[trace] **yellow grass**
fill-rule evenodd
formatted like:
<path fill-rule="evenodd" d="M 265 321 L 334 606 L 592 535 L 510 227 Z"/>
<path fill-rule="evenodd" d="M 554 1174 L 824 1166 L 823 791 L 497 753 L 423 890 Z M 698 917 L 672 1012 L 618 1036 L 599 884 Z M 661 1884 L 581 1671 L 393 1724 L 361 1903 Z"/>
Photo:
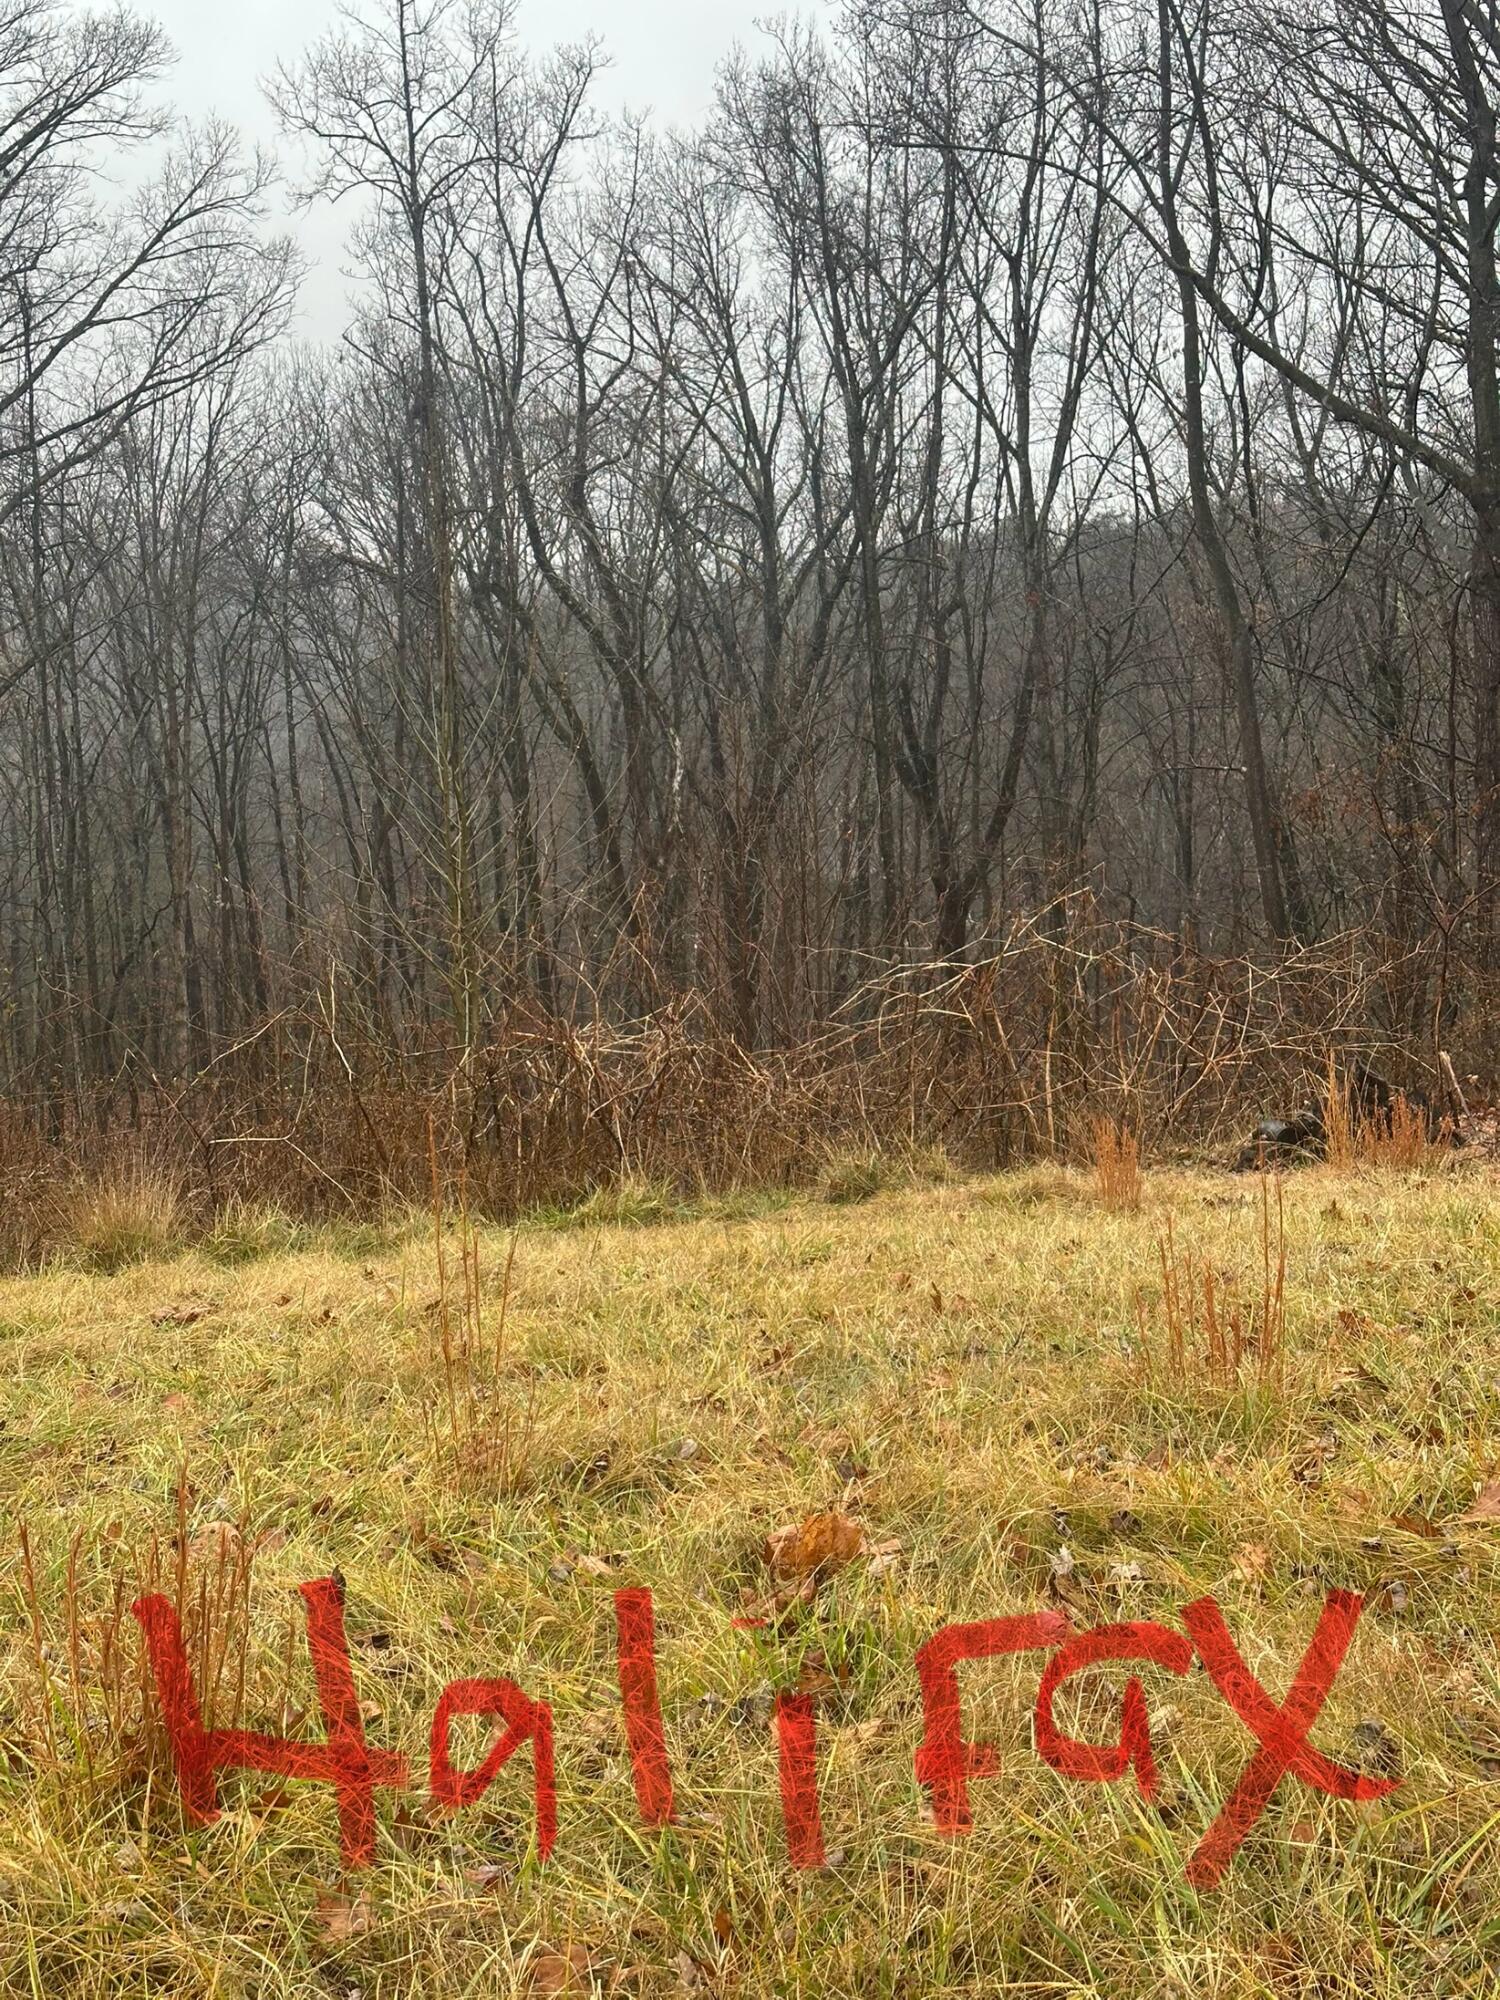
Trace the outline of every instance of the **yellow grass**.
<path fill-rule="evenodd" d="M 1500 1525 L 1459 1521 L 1500 1466 L 1500 1198 L 1489 1172 L 1465 1165 L 1436 1178 L 1307 1171 L 1285 1184 L 1283 1280 L 1255 1178 L 1154 1174 L 1140 1212 L 1100 1206 L 1091 1176 L 1041 1172 L 828 1202 L 723 1205 L 684 1219 L 442 1233 L 443 1292 L 431 1226 L 281 1250 L 264 1218 L 239 1218 L 219 1247 L 106 1273 L 74 1268 L 1 1283 L 4 1644 L 0 1682 L 0 1991 L 42 1997 L 496 1996 L 547 1991 L 571 1951 L 575 1991 L 759 1995 L 1354 1996 L 1489 1994 L 1500 1936 Z M 975 1835 L 945 1843 L 911 1774 L 922 1719 L 912 1652 L 942 1624 L 1069 1603 L 1077 1623 L 1159 1618 L 1212 1591 L 1250 1664 L 1279 1699 L 1332 1585 L 1368 1592 L 1366 1615 L 1314 1739 L 1346 1760 L 1387 1741 L 1406 1782 L 1386 1803 L 1353 1808 L 1286 1780 L 1219 1891 L 1195 1895 L 1182 1866 L 1254 1746 L 1202 1675 L 1144 1670 L 1166 1810 L 1143 1809 L 1129 1785 L 1078 1785 L 1041 1764 L 1030 1741 L 1036 1659 L 963 1668 L 967 1729 L 1000 1745 L 1003 1774 L 974 1782 Z M 311 1683 L 291 1587 L 338 1569 L 345 1578 L 356 1674 L 373 1742 L 408 1753 L 418 1784 L 402 1803 L 384 1793 L 376 1866 L 341 1883 L 332 1799 L 324 1787 L 229 1776 L 217 1826 L 186 1830 L 122 1605 L 144 1574 L 183 1596 L 217 1719 L 307 1733 Z M 422 1808 L 428 1725 L 445 1681 L 506 1674 L 555 1707 L 560 1807 L 558 1851 L 543 1868 L 530 1847 L 530 1756 L 518 1754 L 481 1805 L 440 1822 Z M 660 1836 L 639 1826 L 619 1727 L 610 1592 L 623 1581 L 655 1591 L 661 1692 L 682 1824 Z M 1141 1368 L 1140 1327 L 1170 1324 L 1158 1243 L 1171 1236 L 1249 1308 L 1276 1293 L 1278 1368 L 1248 1338 L 1240 1362 Z M 832 1506 L 900 1556 L 852 1562 L 771 1631 L 734 1630 L 730 1620 L 766 1592 L 764 1536 Z M 819 1689 L 826 1873 L 794 1875 L 785 1862 L 769 1704 L 800 1672 Z M 1111 1739 L 1124 1674 L 1111 1668 L 1059 1699 L 1075 1734 Z M 483 1753 L 478 1726 L 454 1739 L 466 1762 Z"/>

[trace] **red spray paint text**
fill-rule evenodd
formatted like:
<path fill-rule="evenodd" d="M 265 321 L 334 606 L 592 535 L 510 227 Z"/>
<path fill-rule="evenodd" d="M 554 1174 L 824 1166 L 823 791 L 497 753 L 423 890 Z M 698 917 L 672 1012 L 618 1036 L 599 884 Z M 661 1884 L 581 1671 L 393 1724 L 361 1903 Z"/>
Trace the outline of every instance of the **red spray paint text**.
<path fill-rule="evenodd" d="M 913 1762 L 940 1833 L 959 1838 L 974 1829 L 969 1781 L 999 1774 L 995 1746 L 965 1738 L 957 1669 L 960 1663 L 1023 1653 L 1046 1653 L 1034 1705 L 1035 1750 L 1055 1772 L 1079 1782 L 1113 1782 L 1132 1772 L 1142 1800 L 1156 1801 L 1159 1782 L 1142 1684 L 1133 1674 L 1122 1691 L 1118 1739 L 1099 1745 L 1065 1735 L 1055 1719 L 1055 1696 L 1073 1673 L 1108 1662 L 1146 1662 L 1183 1676 L 1197 1659 L 1256 1744 L 1227 1800 L 1188 1860 L 1186 1876 L 1199 1889 L 1216 1885 L 1282 1780 L 1291 1777 L 1331 1797 L 1368 1802 L 1390 1792 L 1398 1781 L 1368 1777 L 1331 1760 L 1307 1741 L 1349 1648 L 1363 1605 L 1357 1594 L 1331 1590 L 1285 1699 L 1277 1704 L 1247 1667 L 1213 1598 L 1200 1598 L 1182 1609 L 1183 1632 L 1153 1621 L 1125 1621 L 1076 1634 L 1059 1614 L 1044 1612 L 944 1626 L 916 1652 L 924 1731 Z M 365 1867 L 374 1857 L 377 1790 L 408 1784 L 407 1759 L 368 1744 L 355 1686 L 337 1577 L 300 1585 L 324 1738 L 285 1739 L 245 1729 L 205 1728 L 177 1614 L 163 1595 L 144 1596 L 131 1607 L 145 1638 L 186 1815 L 200 1825 L 218 1816 L 217 1774 L 243 1769 L 322 1782 L 335 1791 L 344 1866 Z M 430 1732 L 428 1787 L 435 1804 L 455 1810 L 477 1803 L 511 1756 L 530 1744 L 538 1856 L 545 1862 L 557 1840 L 557 1803 L 552 1710 L 507 1678 L 469 1678 L 449 1683 L 438 1701 Z M 657 1683 L 654 1617 L 650 1590 L 632 1587 L 614 1593 L 619 1688 L 637 1805 L 646 1826 L 673 1824 L 674 1794 Z M 788 1857 L 794 1867 L 811 1870 L 825 1865 L 814 1705 L 808 1695 L 783 1692 L 774 1708 L 780 1794 Z M 501 1727 L 481 1764 L 469 1770 L 452 1763 L 449 1733 L 456 1717 L 493 1717 Z"/>

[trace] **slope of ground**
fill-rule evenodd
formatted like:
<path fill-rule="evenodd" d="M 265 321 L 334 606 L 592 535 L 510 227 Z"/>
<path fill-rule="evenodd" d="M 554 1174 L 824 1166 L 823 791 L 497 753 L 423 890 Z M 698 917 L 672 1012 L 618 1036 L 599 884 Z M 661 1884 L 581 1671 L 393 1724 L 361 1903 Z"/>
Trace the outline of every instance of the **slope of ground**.
<path fill-rule="evenodd" d="M 198 1253 L 102 1276 L 69 1269 L 0 1284 L 4 1652 L 0 1702 L 0 1972 L 6 1991 L 44 1996 L 478 1996 L 596 1990 L 664 1994 L 1274 1996 L 1481 1994 L 1500 1944 L 1500 1520 L 1500 1185 L 1472 1164 L 1425 1175 L 1297 1173 L 1284 1184 L 1286 1278 L 1278 1309 L 1276 1203 L 1253 1177 L 1152 1176 L 1138 1212 L 1107 1209 L 1085 1179 L 1042 1173 L 644 1226 L 536 1227 L 435 1241 L 414 1229 L 235 1262 Z M 944 1839 L 912 1767 L 924 1720 L 914 1651 L 944 1624 L 1053 1609 L 1079 1628 L 1130 1619 L 1181 1627 L 1182 1606 L 1212 1593 L 1249 1667 L 1280 1701 L 1332 1588 L 1364 1593 L 1365 1611 L 1312 1738 L 1343 1763 L 1402 1783 L 1378 1803 L 1340 1803 L 1287 1776 L 1216 1889 L 1194 1889 L 1184 1867 L 1257 1746 L 1202 1672 L 1140 1667 L 1162 1790 L 1148 1807 L 1131 1781 L 1085 1784 L 1047 1767 L 1032 1743 L 1040 1654 L 962 1667 L 964 1728 L 998 1745 L 999 1773 L 971 1779 L 974 1833 Z M 216 1824 L 186 1825 L 129 1602 L 154 1587 L 181 1607 L 209 1720 L 310 1737 L 319 1730 L 296 1584 L 338 1572 L 368 1740 L 410 1758 L 411 1790 L 380 1793 L 374 1865 L 342 1874 L 335 1802 L 325 1785 L 225 1774 Z M 554 1709 L 558 1842 L 539 1862 L 525 1746 L 478 1804 L 448 1816 L 426 1801 L 429 1720 L 445 1682 L 504 1674 Z M 621 1729 L 612 1592 L 636 1584 L 654 1592 L 660 1694 L 678 1823 L 643 1827 Z M 826 1867 L 790 1867 L 778 1793 L 774 1690 L 800 1687 L 816 1703 Z M 766 1537 L 829 1510 L 863 1529 L 803 1585 L 766 1567 Z M 1069 1682 L 1057 1717 L 1080 1740 L 1113 1741 L 1128 1667 Z M 454 1759 L 479 1763 L 488 1725 L 454 1726 Z"/>

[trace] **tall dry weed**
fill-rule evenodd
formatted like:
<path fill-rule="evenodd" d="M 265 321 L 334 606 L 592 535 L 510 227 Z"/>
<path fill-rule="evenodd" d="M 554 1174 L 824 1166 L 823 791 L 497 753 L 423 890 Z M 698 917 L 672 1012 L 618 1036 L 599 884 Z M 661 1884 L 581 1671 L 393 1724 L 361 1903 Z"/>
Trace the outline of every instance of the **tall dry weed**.
<path fill-rule="evenodd" d="M 1093 1124 L 1093 1155 L 1096 1192 L 1103 1205 L 1120 1211 L 1135 1211 L 1141 1206 L 1143 1183 L 1137 1138 L 1124 1125 L 1107 1118 L 1099 1118 Z"/>
<path fill-rule="evenodd" d="M 1287 1260 L 1281 1183 L 1267 1175 L 1262 1174 L 1258 1237 L 1259 1282 L 1254 1295 L 1246 1297 L 1245 1280 L 1221 1271 L 1202 1252 L 1178 1246 L 1173 1220 L 1169 1215 L 1157 1242 L 1162 1292 L 1153 1311 L 1143 1288 L 1135 1295 L 1139 1350 L 1146 1376 L 1172 1387 L 1200 1382 L 1223 1387 L 1238 1382 L 1248 1367 L 1260 1384 L 1279 1388 L 1284 1378 L 1286 1343 L 1286 1292 Z"/>

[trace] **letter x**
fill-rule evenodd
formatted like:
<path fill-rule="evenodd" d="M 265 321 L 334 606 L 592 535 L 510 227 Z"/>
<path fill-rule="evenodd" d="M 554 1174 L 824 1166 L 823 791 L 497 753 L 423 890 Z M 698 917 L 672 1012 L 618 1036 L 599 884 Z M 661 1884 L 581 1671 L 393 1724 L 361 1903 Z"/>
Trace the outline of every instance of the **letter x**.
<path fill-rule="evenodd" d="M 1289 1772 L 1330 1796 L 1360 1801 L 1373 1800 L 1393 1790 L 1397 1781 L 1368 1778 L 1337 1764 L 1308 1744 L 1307 1736 L 1342 1665 L 1362 1609 L 1361 1597 L 1338 1589 L 1328 1594 L 1316 1629 L 1283 1703 L 1278 1707 L 1244 1663 L 1212 1598 L 1204 1597 L 1184 1607 L 1181 1617 L 1217 1690 L 1260 1743 L 1238 1783 L 1191 1858 L 1185 1873 L 1195 1887 L 1214 1888 L 1281 1781 Z"/>

